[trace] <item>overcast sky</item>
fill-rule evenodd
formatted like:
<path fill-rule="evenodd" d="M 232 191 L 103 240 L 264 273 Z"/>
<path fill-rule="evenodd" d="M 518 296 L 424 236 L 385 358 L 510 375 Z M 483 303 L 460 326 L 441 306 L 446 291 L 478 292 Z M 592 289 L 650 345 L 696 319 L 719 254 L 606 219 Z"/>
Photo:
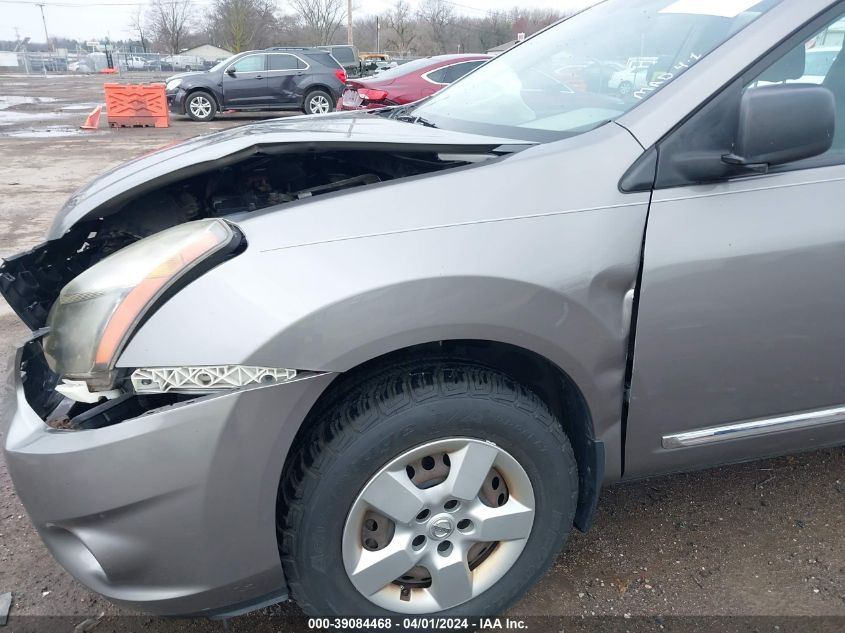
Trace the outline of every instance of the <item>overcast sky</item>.
<path fill-rule="evenodd" d="M 49 36 L 64 36 L 85 40 L 108 36 L 113 39 L 122 39 L 131 36 L 129 27 L 130 17 L 145 0 L 42 0 L 45 4 L 45 14 Z M 34 0 L 23 0 L 19 3 L 0 0 L 0 40 L 15 39 L 16 27 L 21 37 L 30 37 L 33 41 L 44 42 L 44 31 L 39 8 L 34 4 L 23 4 Z M 522 8 L 556 8 L 561 9 L 574 5 L 583 5 L 585 0 L 454 0 L 453 4 L 458 11 L 470 15 L 482 16 L 488 11 L 518 6 Z M 393 4 L 393 0 L 356 0 L 357 10 L 360 14 L 375 14 L 388 10 Z M 211 0 L 194 0 L 199 12 L 211 4 Z M 409 0 L 414 5 L 417 0 Z"/>

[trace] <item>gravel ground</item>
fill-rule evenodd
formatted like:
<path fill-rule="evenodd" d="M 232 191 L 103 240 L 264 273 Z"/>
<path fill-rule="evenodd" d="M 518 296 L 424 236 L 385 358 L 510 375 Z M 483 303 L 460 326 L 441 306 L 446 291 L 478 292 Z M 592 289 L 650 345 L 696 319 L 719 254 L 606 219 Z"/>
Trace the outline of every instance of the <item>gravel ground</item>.
<path fill-rule="evenodd" d="M 560 616 L 577 619 L 530 622 L 532 629 L 583 630 L 582 616 L 617 616 L 609 619 L 588 619 L 590 630 L 640 630 L 717 628 L 721 630 L 845 630 L 845 447 L 712 470 L 625 484 L 604 491 L 594 529 L 588 534 L 575 533 L 553 568 L 509 616 Z M 0 77 L 0 258 L 37 245 L 62 202 L 88 179 L 128 159 L 165 144 L 260 117 L 237 115 L 203 125 L 176 118 L 169 129 L 108 129 L 82 134 L 75 129 L 101 97 L 102 78 Z M 147 617 L 124 618 L 135 614 L 116 608 L 81 586 L 55 563 L 39 539 L 13 489 L 4 462 L 0 456 L 0 592 L 13 591 L 10 630 L 69 630 L 89 617 L 106 613 L 97 630 L 224 630 L 222 622 L 161 620 Z M 0 299 L 0 364 L 6 365 L 14 345 L 27 332 Z M 299 613 L 293 605 L 284 605 L 230 623 L 230 630 L 272 630 L 270 615 L 289 616 Z M 0 393 L 0 410 L 9 395 Z"/>

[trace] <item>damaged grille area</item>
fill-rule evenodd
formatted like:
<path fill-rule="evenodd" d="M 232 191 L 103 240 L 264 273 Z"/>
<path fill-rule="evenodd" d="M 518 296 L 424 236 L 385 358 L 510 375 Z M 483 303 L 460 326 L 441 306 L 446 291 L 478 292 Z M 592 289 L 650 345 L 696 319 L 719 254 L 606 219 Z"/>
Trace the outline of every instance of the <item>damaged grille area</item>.
<path fill-rule="evenodd" d="M 137 395 L 129 392 L 116 399 L 104 401 L 94 404 L 76 402 L 64 397 L 54 390 L 59 381 L 59 376 L 50 370 L 45 358 L 40 340 L 36 339 L 29 342 L 24 346 L 20 368 L 22 384 L 26 399 L 33 411 L 48 425 L 59 430 L 87 430 L 107 427 L 161 408 L 194 399 L 196 395 L 166 394 Z"/>
<path fill-rule="evenodd" d="M 374 150 L 341 150 L 273 154 L 269 152 L 251 153 L 240 160 L 228 159 L 199 172 L 194 168 L 189 175 L 174 174 L 150 182 L 102 207 L 100 217 L 79 223 L 63 237 L 6 260 L 0 268 L 0 292 L 28 327 L 33 330 L 44 328 L 50 308 L 64 286 L 82 272 L 107 256 L 138 240 L 181 223 L 207 218 L 231 216 L 338 192 L 462 166 L 468 162 L 446 158 L 432 151 L 406 152 L 402 153 Z"/>

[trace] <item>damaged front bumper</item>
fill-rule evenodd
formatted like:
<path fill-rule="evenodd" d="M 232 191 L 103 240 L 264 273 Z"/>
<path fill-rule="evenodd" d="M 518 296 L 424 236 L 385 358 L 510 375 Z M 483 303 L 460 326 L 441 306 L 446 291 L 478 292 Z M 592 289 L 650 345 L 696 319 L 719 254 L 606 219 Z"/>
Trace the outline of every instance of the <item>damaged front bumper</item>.
<path fill-rule="evenodd" d="M 58 562 L 85 585 L 114 602 L 150 613 L 168 615 L 231 613 L 286 598 L 286 585 L 279 559 L 276 532 L 276 498 L 285 456 L 304 417 L 335 375 L 321 373 L 282 384 L 203 397 L 155 409 L 104 428 L 72 431 L 50 427 L 45 420 L 57 402 L 36 396 L 52 378 L 39 374 L 47 370 L 37 337 L 18 350 L 4 393 L 2 427 L 6 460 L 17 491 L 41 537 Z"/>
<path fill-rule="evenodd" d="M 187 92 L 179 86 L 176 90 L 166 92 L 166 97 L 169 111 L 174 114 L 178 114 L 182 115 L 185 114 L 185 103 Z"/>

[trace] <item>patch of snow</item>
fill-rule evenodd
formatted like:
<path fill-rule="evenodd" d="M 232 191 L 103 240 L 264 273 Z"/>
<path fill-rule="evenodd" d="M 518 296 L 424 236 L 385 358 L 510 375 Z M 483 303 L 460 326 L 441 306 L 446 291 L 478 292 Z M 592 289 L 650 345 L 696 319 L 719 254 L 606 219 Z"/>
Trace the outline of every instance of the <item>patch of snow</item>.
<path fill-rule="evenodd" d="M 32 104 L 51 103 L 57 101 L 57 99 L 52 97 L 35 97 L 29 96 L 7 95 L 6 96 L 0 95 L 0 110 L 4 110 L 10 107 L 25 104 Z"/>
<path fill-rule="evenodd" d="M 41 120 L 53 118 L 60 118 L 70 116 L 70 113 L 39 113 L 21 112 L 0 110 L 0 127 L 22 123 L 29 121 Z"/>
<path fill-rule="evenodd" d="M 0 136 L 19 138 L 30 138 L 67 137 L 85 135 L 90 135 L 95 131 L 85 131 L 75 127 L 67 126 L 46 126 L 46 127 L 26 129 L 0 133 Z"/>

